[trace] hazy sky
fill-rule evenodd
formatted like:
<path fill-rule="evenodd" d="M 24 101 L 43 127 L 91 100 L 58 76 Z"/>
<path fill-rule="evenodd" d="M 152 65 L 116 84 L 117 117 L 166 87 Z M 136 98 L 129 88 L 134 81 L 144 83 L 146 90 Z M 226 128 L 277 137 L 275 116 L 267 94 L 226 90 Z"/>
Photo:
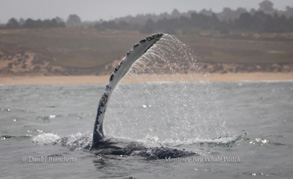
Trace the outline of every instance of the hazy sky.
<path fill-rule="evenodd" d="M 22 17 L 26 19 L 31 18 L 35 19 L 39 18 L 43 19 L 48 18 L 52 18 L 58 16 L 66 20 L 69 14 L 76 14 L 80 16 L 82 20 L 97 20 L 102 19 L 107 20 L 122 16 L 150 13 L 155 13 L 170 12 L 176 8 L 181 12 L 185 12 L 189 10 L 196 10 L 198 11 L 204 8 L 219 12 L 225 7 L 229 7 L 235 9 L 238 7 L 243 7 L 249 9 L 254 8 L 258 9 L 258 4 L 264 0 L 0 0 L 0 23 L 6 23 L 12 16 L 18 19 Z M 274 4 L 275 8 L 284 10 L 287 5 L 293 7 L 293 0 L 271 0 Z"/>

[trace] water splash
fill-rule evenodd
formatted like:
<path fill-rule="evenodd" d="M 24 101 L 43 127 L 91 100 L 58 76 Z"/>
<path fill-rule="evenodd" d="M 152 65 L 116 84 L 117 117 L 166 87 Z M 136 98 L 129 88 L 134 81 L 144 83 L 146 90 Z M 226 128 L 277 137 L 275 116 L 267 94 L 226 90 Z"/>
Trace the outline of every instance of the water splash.
<path fill-rule="evenodd" d="M 148 136 L 144 139 L 140 141 L 140 142 L 144 143 L 149 146 L 155 146 L 174 147 L 182 147 L 180 146 L 186 147 L 197 146 L 216 147 L 231 147 L 235 145 L 240 145 L 238 144 L 242 142 L 240 141 L 246 140 L 246 134 L 241 134 L 243 135 L 229 136 L 221 136 L 217 138 L 212 139 L 208 138 L 190 138 L 183 141 L 179 139 L 173 140 L 174 139 L 169 139 L 161 140 L 156 136 Z"/>
<path fill-rule="evenodd" d="M 32 141 L 35 143 L 43 145 L 45 145 L 53 143 L 59 140 L 60 138 L 61 137 L 57 135 L 52 133 L 43 133 L 38 135 L 34 137 L 33 137 Z"/>
<path fill-rule="evenodd" d="M 66 147 L 70 149 L 71 150 L 85 150 L 89 149 L 90 146 L 92 141 L 92 135 L 88 133 L 89 132 L 83 134 L 78 132 L 79 133 L 68 135 L 70 136 L 61 137 L 56 134 L 50 133 L 46 133 L 40 134 L 34 137 L 33 137 L 32 141 L 37 144 L 43 145 L 54 144 L 58 144 Z"/>
<path fill-rule="evenodd" d="M 225 122 L 225 117 L 219 101 L 217 101 L 217 94 L 208 81 L 204 73 L 199 67 L 195 55 L 187 46 L 174 36 L 170 35 L 164 35 L 155 45 L 134 64 L 119 86 L 114 91 L 106 113 L 104 122 L 105 132 L 107 136 L 129 138 L 134 140 L 145 141 L 149 136 L 153 136 L 157 137 L 156 141 L 168 141 L 187 142 L 195 139 L 199 140 L 214 139 L 220 136 L 229 136 L 229 132 L 226 127 Z"/>

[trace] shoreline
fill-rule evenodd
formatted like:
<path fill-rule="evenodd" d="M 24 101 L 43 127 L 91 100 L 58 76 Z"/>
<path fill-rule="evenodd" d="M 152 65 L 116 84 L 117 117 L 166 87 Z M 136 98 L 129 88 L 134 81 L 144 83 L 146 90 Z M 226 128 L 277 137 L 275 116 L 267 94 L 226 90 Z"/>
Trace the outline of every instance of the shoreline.
<path fill-rule="evenodd" d="M 254 82 L 269 81 L 293 81 L 293 72 L 289 73 L 227 73 L 223 74 L 217 73 L 208 73 L 204 75 L 194 74 L 185 74 L 173 75 L 169 74 L 165 75 L 129 75 L 124 79 L 123 79 L 122 83 L 134 83 L 157 82 L 198 82 L 202 81 L 219 82 L 239 82 L 250 81 Z M 90 76 L 10 76 L 0 77 L 0 85 L 13 85 L 48 84 L 107 84 L 109 79 L 110 75 L 96 76 Z"/>

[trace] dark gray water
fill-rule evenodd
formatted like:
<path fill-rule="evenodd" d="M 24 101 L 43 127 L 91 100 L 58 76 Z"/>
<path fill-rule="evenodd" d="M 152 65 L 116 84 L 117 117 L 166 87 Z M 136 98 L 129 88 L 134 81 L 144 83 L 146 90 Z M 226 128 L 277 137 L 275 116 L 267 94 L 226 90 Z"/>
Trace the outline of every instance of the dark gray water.
<path fill-rule="evenodd" d="M 165 146 L 193 151 L 199 153 L 200 157 L 194 157 L 166 160 L 148 160 L 136 156 L 95 156 L 81 148 L 89 142 L 82 137 L 90 139 L 99 99 L 104 89 L 104 85 L 6 85 L 0 86 L 0 178 L 7 178 L 174 178 L 292 178 L 293 120 L 293 82 L 242 82 L 240 83 L 161 83 L 121 85 L 114 94 L 105 117 L 105 129 L 106 135 L 118 138 L 124 138 L 142 142 L 149 146 Z M 66 146 L 61 146 L 57 139 L 68 135 L 69 140 Z"/>

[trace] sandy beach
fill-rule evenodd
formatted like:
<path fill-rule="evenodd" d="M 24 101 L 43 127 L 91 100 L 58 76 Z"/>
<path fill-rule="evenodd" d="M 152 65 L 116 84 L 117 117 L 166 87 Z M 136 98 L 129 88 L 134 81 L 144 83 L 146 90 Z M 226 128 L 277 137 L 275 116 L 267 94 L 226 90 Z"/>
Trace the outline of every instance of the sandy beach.
<path fill-rule="evenodd" d="M 234 73 L 218 74 L 214 73 L 212 74 L 207 74 L 203 75 L 195 74 L 166 75 L 129 75 L 123 79 L 122 83 L 128 83 L 151 82 L 166 82 L 170 81 L 171 82 L 181 81 L 194 82 L 202 81 L 221 82 L 227 82 L 250 81 L 293 81 L 293 73 Z M 109 76 L 11 76 L 5 77 L 0 77 L 0 84 L 15 84 L 19 85 L 26 84 L 105 84 L 109 81 Z"/>

